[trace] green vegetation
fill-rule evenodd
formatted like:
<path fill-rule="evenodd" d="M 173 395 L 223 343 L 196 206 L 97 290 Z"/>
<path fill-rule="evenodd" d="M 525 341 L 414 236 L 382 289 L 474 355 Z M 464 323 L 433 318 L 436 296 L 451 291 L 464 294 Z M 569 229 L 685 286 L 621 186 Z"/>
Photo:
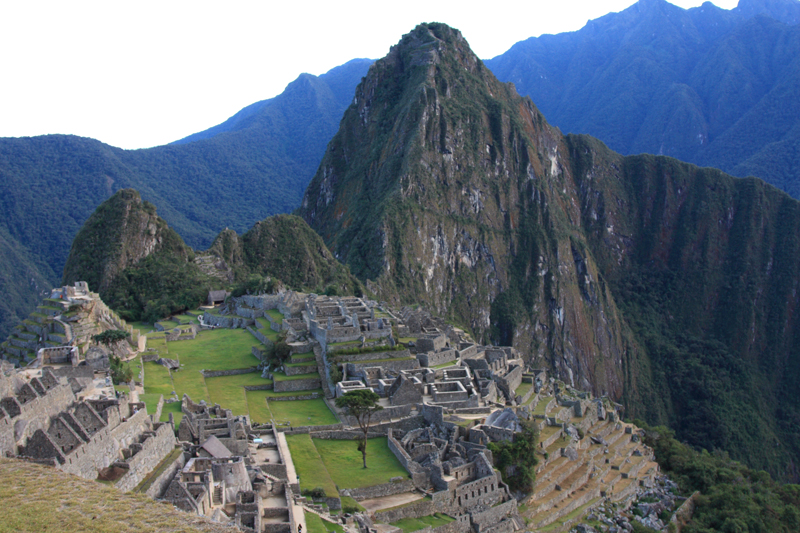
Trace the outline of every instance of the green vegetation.
<path fill-rule="evenodd" d="M 288 421 L 293 426 L 328 425 L 340 423 L 321 397 L 317 399 L 285 401 L 268 401 L 268 407 L 272 414 L 277 423 Z M 270 397 L 266 395 L 267 401 Z"/>
<path fill-rule="evenodd" d="M 273 416 L 268 406 L 267 397 L 268 399 L 267 393 L 271 391 L 261 390 L 246 390 L 245 395 L 251 422 L 261 424 L 268 423 L 272 420 Z"/>
<path fill-rule="evenodd" d="M 367 439 L 371 418 L 374 413 L 384 408 L 378 404 L 379 396 L 370 389 L 361 389 L 347 392 L 335 400 L 336 406 L 344 410 L 345 413 L 355 418 L 364 435 L 358 446 L 359 451 L 362 453 L 363 465 L 363 469 L 367 468 L 366 460 L 368 439 Z"/>
<path fill-rule="evenodd" d="M 221 531 L 220 527 L 203 517 L 198 517 L 158 503 L 142 494 L 124 493 L 113 487 L 65 473 L 53 468 L 12 459 L 0 458 L 0 497 L 4 501 L 3 519 L 0 523 L 0 533 L 38 533 L 56 531 L 90 531 L 94 533 L 216 533 Z"/>
<path fill-rule="evenodd" d="M 532 490 L 535 482 L 536 467 L 538 460 L 536 453 L 539 440 L 538 432 L 533 422 L 521 420 L 522 431 L 514 435 L 513 442 L 503 441 L 490 443 L 489 448 L 493 454 L 495 465 L 500 472 L 504 481 L 513 490 L 528 493 Z"/>
<path fill-rule="evenodd" d="M 427 527 L 431 527 L 435 528 L 454 521 L 454 519 L 446 515 L 439 513 L 435 513 L 434 515 L 424 516 L 425 517 L 403 519 L 391 523 L 391 525 L 398 527 L 405 533 L 411 533 Z"/>
<path fill-rule="evenodd" d="M 385 437 L 368 439 L 370 452 L 369 468 L 365 470 L 361 468 L 363 458 L 358 445 L 358 441 L 348 440 L 313 439 L 313 442 L 334 482 L 340 489 L 366 487 L 381 484 L 388 483 L 392 477 L 409 477 L 407 472 L 389 448 Z"/>
<path fill-rule="evenodd" d="M 800 486 L 776 484 L 766 472 L 753 470 L 738 462 L 731 460 L 725 452 L 711 454 L 705 451 L 698 452 L 676 440 L 672 431 L 663 427 L 648 427 L 643 422 L 635 421 L 646 430 L 646 443 L 654 449 L 657 460 L 663 471 L 673 480 L 677 482 L 681 491 L 687 496 L 695 491 L 700 491 L 700 496 L 695 499 L 696 508 L 691 522 L 682 531 L 689 533 L 701 533 L 713 531 L 792 532 L 800 530 Z"/>
<path fill-rule="evenodd" d="M 130 333 L 121 330 L 111 329 L 102 332 L 102 333 L 92 336 L 92 339 L 95 343 L 102 344 L 106 346 L 110 346 L 127 339 L 130 337 Z"/>
<path fill-rule="evenodd" d="M 309 434 L 286 435 L 287 442 L 297 474 L 300 478 L 301 489 L 306 488 L 311 489 L 319 487 L 323 489 L 328 497 L 338 497 L 338 491 Z"/>
<path fill-rule="evenodd" d="M 305 513 L 305 519 L 308 533 L 327 533 L 331 531 L 335 533 L 344 533 L 344 529 L 340 524 L 336 524 L 323 519 L 314 513 Z"/>
<path fill-rule="evenodd" d="M 116 355 L 111 355 L 109 358 L 111 375 L 113 384 L 117 385 L 130 382 L 133 377 L 133 370 L 129 365 L 125 363 Z"/>

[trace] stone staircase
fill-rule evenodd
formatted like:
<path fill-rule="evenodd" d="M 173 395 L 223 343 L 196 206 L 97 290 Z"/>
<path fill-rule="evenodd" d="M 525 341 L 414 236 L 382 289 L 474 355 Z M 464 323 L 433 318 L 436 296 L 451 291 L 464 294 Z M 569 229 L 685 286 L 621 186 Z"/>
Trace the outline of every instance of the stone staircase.
<path fill-rule="evenodd" d="M 652 451 L 634 438 L 634 426 L 609 420 L 601 420 L 592 424 L 590 420 L 585 420 L 582 425 L 589 428 L 582 439 L 574 442 L 562 433 L 546 430 L 546 447 L 540 447 L 540 462 L 537 468 L 537 481 L 531 496 L 525 501 L 521 513 L 528 521 L 528 529 L 535 530 L 549 525 L 548 531 L 559 532 L 567 529 L 601 500 L 605 498 L 614 502 L 625 502 L 634 496 L 639 486 L 653 481 L 658 471 L 658 465 L 653 461 Z M 605 443 L 598 444 L 592 441 L 591 436 Z"/>

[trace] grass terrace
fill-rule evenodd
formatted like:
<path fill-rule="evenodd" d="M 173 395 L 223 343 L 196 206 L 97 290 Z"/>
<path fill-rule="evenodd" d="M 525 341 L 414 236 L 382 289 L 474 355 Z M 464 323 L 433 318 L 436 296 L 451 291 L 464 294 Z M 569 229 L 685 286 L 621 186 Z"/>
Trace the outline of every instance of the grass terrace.
<path fill-rule="evenodd" d="M 515 390 L 515 395 L 524 396 L 528 393 L 528 391 L 532 389 L 533 387 L 533 383 L 528 383 L 522 382 Z"/>
<path fill-rule="evenodd" d="M 551 397 L 544 397 L 540 399 L 532 413 L 534 415 L 544 416 L 546 413 L 547 404 L 548 405 L 552 399 Z"/>
<path fill-rule="evenodd" d="M 296 435 L 287 435 L 286 438 L 297 474 L 300 479 L 301 491 L 307 489 L 322 488 L 328 497 L 338 497 L 338 490 L 312 440 L 308 434 L 298 434 Z"/>
<path fill-rule="evenodd" d="M 338 424 L 339 421 L 321 397 L 316 399 L 287 401 L 267 401 L 267 406 L 273 417 L 278 423 L 288 421 L 292 426 L 327 425 Z M 265 397 L 269 400 L 269 396 Z"/>
<path fill-rule="evenodd" d="M 446 515 L 440 513 L 436 513 L 432 515 L 416 518 L 407 518 L 391 523 L 391 525 L 398 527 L 405 533 L 409 533 L 429 527 L 435 528 L 454 521 L 454 519 Z"/>
<path fill-rule="evenodd" d="M 274 418 L 269 408 L 267 400 L 267 393 L 272 392 L 265 390 L 245 390 L 245 396 L 250 417 L 252 423 L 257 423 L 259 424 L 268 423 Z"/>
<path fill-rule="evenodd" d="M 158 322 L 158 324 L 162 326 L 165 330 L 170 330 L 179 326 L 179 322 L 171 320 L 163 320 Z"/>
<path fill-rule="evenodd" d="M 334 482 L 342 489 L 365 487 L 381 484 L 388 483 L 392 477 L 408 477 L 408 473 L 388 447 L 386 437 L 368 439 L 367 450 L 367 469 L 363 469 L 361 452 L 357 451 L 357 440 L 341 440 L 313 439 L 313 442 Z"/>
<path fill-rule="evenodd" d="M 316 514 L 307 512 L 305 515 L 305 519 L 308 533 L 327 533 L 331 531 L 335 533 L 344 533 L 344 529 L 340 524 L 336 524 L 323 519 Z"/>
<path fill-rule="evenodd" d="M 204 517 L 199 517 L 156 502 L 141 494 L 123 493 L 113 487 L 77 477 L 52 468 L 11 459 L 0 458 L 0 496 L 4 503 L 3 519 L 0 523 L 0 532 L 35 533 L 54 531 L 91 531 L 97 533 L 219 533 L 229 530 L 218 524 L 214 524 Z"/>
<path fill-rule="evenodd" d="M 271 318 L 278 324 L 282 324 L 284 319 L 284 315 L 275 309 L 268 309 L 270 310 L 266 310 L 266 314 Z"/>

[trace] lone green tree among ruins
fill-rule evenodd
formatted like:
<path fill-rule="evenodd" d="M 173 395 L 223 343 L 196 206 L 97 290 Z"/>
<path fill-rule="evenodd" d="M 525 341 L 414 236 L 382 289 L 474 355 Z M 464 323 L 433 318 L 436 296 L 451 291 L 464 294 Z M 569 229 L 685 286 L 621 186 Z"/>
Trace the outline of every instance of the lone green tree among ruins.
<path fill-rule="evenodd" d="M 346 413 L 354 417 L 357 421 L 364 435 L 359 444 L 358 449 L 362 452 L 363 468 L 367 469 L 366 457 L 367 439 L 371 418 L 375 412 L 384 409 L 378 403 L 380 397 L 370 389 L 357 389 L 346 393 L 340 397 L 336 399 L 335 403 L 337 407 L 344 409 Z"/>

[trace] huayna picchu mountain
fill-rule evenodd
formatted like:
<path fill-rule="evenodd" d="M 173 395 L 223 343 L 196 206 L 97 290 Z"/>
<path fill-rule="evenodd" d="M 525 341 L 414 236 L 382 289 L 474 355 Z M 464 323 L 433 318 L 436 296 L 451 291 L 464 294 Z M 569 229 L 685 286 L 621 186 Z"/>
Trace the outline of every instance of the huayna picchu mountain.
<path fill-rule="evenodd" d="M 271 279 L 295 289 L 342 294 L 361 294 L 364 286 L 333 255 L 321 239 L 299 216 L 277 215 L 258 222 L 240 237 L 231 229 L 223 229 L 207 252 L 195 252 L 157 215 L 155 206 L 143 200 L 138 192 L 132 189 L 123 189 L 101 204 L 85 223 L 74 240 L 65 268 L 63 282 L 66 286 L 77 281 L 86 281 L 90 288 L 95 288 L 105 302 L 125 319 L 151 322 L 206 302 L 209 290 L 223 288 L 242 291 L 263 289 Z"/>
<path fill-rule="evenodd" d="M 800 397 L 795 393 L 800 371 L 800 319 L 795 312 L 800 271 L 800 203 L 757 179 L 740 179 L 661 156 L 623 157 L 589 136 L 565 136 L 549 124 L 530 100 L 519 96 L 512 85 L 500 83 L 471 51 L 459 31 L 434 22 L 418 26 L 369 69 L 297 212 L 324 238 L 336 256 L 382 298 L 395 302 L 422 301 L 434 311 L 470 328 L 481 339 L 513 344 L 533 356 L 533 365 L 550 365 L 568 382 L 624 402 L 627 416 L 670 425 L 691 445 L 729 450 L 735 458 L 789 476 L 800 457 Z"/>

